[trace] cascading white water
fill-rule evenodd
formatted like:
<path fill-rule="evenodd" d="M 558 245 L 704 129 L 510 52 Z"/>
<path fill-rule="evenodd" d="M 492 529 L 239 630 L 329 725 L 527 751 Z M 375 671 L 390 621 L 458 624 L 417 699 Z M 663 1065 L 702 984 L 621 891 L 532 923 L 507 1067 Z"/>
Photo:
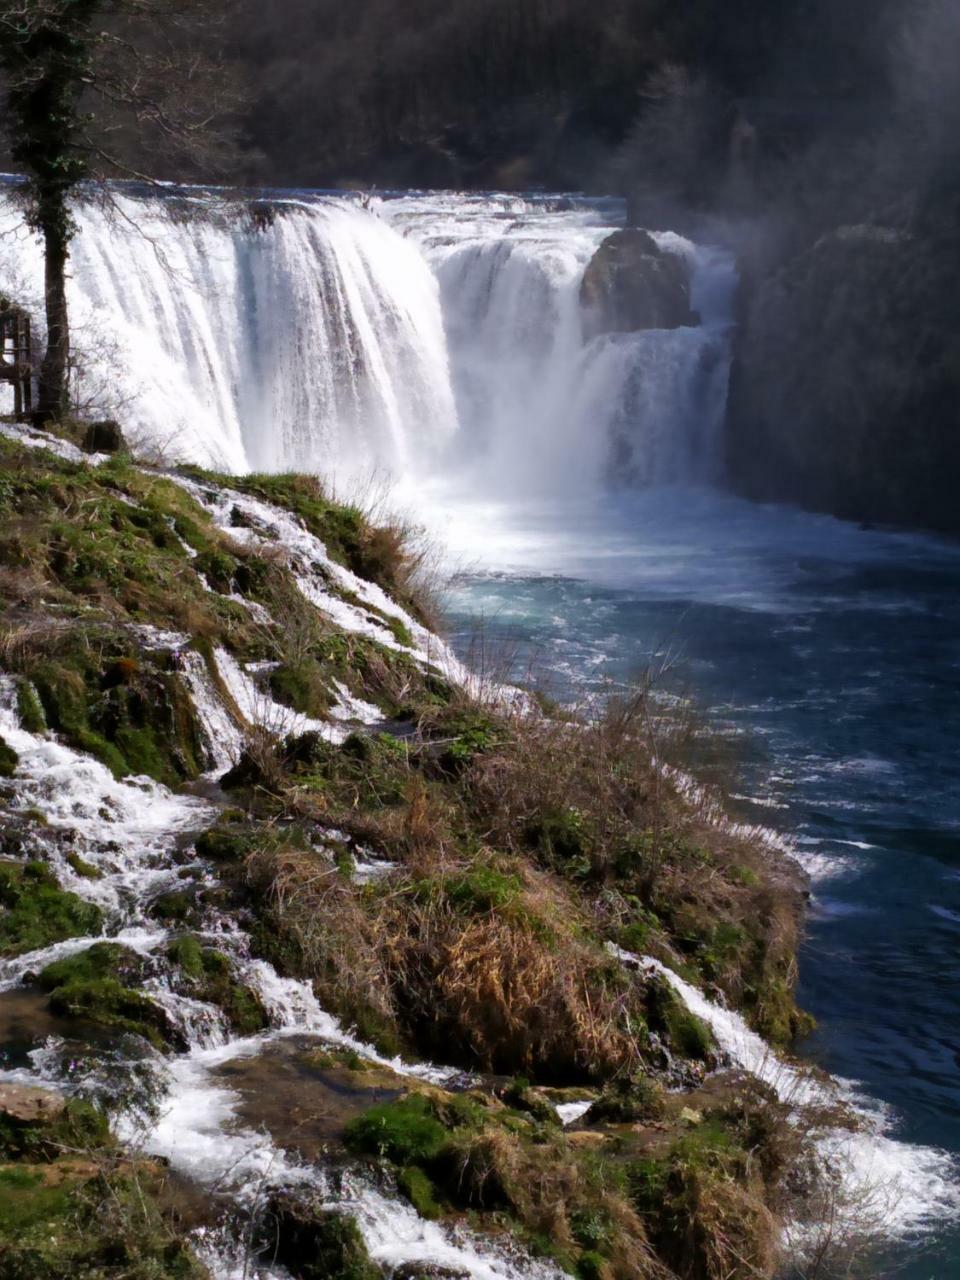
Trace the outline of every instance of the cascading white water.
<path fill-rule="evenodd" d="M 731 255 L 698 246 L 672 233 L 655 233 L 659 246 L 688 260 L 693 278 L 693 301 L 703 317 L 701 326 L 585 338 L 580 295 L 585 270 L 612 229 L 610 208 L 581 204 L 561 212 L 550 206 L 491 198 L 484 202 L 452 197 L 444 201 L 406 200 L 385 204 L 383 214 L 421 243 L 439 281 L 461 428 L 456 461 L 468 469 L 467 489 L 506 496 L 568 493 L 593 494 L 608 488 L 706 482 L 718 474 L 719 436 L 726 400 L 730 326 L 735 276 Z"/>
<path fill-rule="evenodd" d="M 115 410 L 135 438 L 174 457 L 233 471 L 299 469 L 332 472 L 377 466 L 395 474 L 426 463 L 456 425 L 436 282 L 419 252 L 382 222 L 345 202 L 285 203 L 258 222 L 241 208 L 114 196 L 112 209 L 84 201 L 76 211 L 80 231 L 73 244 L 70 287 L 76 346 L 85 367 L 84 391 L 102 410 Z M 40 247 L 8 209 L 0 275 L 1 286 L 39 313 Z"/>
<path fill-rule="evenodd" d="M 420 197 L 384 202 L 371 211 L 346 198 L 276 202 L 259 210 L 206 199 L 142 199 L 117 194 L 109 207 L 85 199 L 76 210 L 80 231 L 73 245 L 70 288 L 84 395 L 97 412 L 120 417 L 133 439 L 171 458 L 231 471 L 302 469 L 353 479 L 377 473 L 415 485 L 439 477 L 465 494 L 600 493 L 606 488 L 709 480 L 716 475 L 719 433 L 725 400 L 733 274 L 730 258 L 667 233 L 656 236 L 663 248 L 691 259 L 701 327 L 584 339 L 579 296 L 585 267 L 619 218 L 609 205 L 579 204 L 560 212 L 536 202 L 500 198 Z M 0 219 L 0 287 L 40 313 L 40 248 L 9 205 Z"/>

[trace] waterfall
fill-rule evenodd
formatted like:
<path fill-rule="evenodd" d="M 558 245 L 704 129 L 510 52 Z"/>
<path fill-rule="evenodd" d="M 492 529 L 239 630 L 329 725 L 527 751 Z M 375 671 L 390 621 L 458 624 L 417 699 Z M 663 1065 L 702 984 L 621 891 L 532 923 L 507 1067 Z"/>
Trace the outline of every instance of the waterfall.
<path fill-rule="evenodd" d="M 83 363 L 83 392 L 101 412 L 116 412 L 134 439 L 171 457 L 233 472 L 288 469 L 346 471 L 374 464 L 394 474 L 425 464 L 456 425 L 436 281 L 419 252 L 382 222 L 345 202 L 281 203 L 257 219 L 246 208 L 157 199 L 142 200 L 115 194 L 110 206 L 82 201 L 70 265 L 75 344 Z M 0 252 L 0 285 L 39 312 L 40 250 L 33 236 L 13 230 Z M 17 227 L 16 214 L 6 213 L 4 231 Z M 411 450 L 411 424 L 416 424 L 416 457 Z"/>
<path fill-rule="evenodd" d="M 503 197 L 410 197 L 365 208 L 351 198 L 304 198 L 250 206 L 201 196 L 140 198 L 115 192 L 109 201 L 79 201 L 69 283 L 82 392 L 89 413 L 120 418 L 134 442 L 161 456 L 231 472 L 296 469 L 352 479 L 374 475 L 413 482 L 439 477 L 470 493 L 585 492 L 716 479 L 729 357 L 727 342 L 734 278 L 729 256 L 665 233 L 657 236 L 662 248 L 690 259 L 701 327 L 584 338 L 579 296 L 585 268 L 618 221 L 609 203 L 573 202 L 569 208 Z M 0 287 L 41 313 L 40 247 L 8 203 L 0 218 Z"/>

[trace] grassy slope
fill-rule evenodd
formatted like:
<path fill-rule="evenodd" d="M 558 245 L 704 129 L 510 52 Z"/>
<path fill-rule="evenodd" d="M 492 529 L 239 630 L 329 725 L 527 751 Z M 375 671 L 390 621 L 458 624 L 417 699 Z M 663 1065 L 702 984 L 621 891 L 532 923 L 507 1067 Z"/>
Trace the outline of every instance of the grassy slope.
<path fill-rule="evenodd" d="M 142 772 L 174 786 L 203 772 L 202 742 L 175 665 L 139 645 L 131 623 L 186 633 L 201 655 L 222 644 L 242 660 L 272 660 L 272 696 L 312 715 L 324 713 L 335 678 L 403 723 L 403 736 L 354 736 L 339 749 L 314 738 L 256 744 L 229 780 L 238 804 L 199 845 L 220 866 L 229 900 L 254 912 L 258 946 L 283 970 L 313 979 L 323 1004 L 379 1044 L 477 1070 L 522 1077 L 509 1104 L 453 1122 L 442 1097 L 416 1101 L 432 1124 L 437 1149 L 416 1159 L 389 1154 L 411 1199 L 521 1230 L 534 1243 L 555 1236 L 559 1261 L 584 1276 L 751 1276 L 769 1273 L 771 1223 L 783 1196 L 783 1120 L 769 1098 L 735 1084 L 684 1109 L 665 1101 L 661 1081 L 697 1090 L 714 1055 L 709 1034 L 660 981 L 638 981 L 608 956 L 607 942 L 658 957 L 692 980 L 717 986 L 769 1037 L 785 1043 L 803 1025 L 792 996 L 802 899 L 797 882 L 766 848 L 706 823 L 651 763 L 643 700 L 610 708 L 587 724 L 510 714 L 492 698 L 469 696 L 372 641 L 340 632 L 305 604 L 281 555 L 248 550 L 214 528 L 207 514 L 170 480 L 118 458 L 95 471 L 1 442 L 0 447 L 0 665 L 20 678 L 21 715 L 29 726 L 47 726 L 121 775 Z M 402 538 L 329 501 L 316 481 L 303 477 L 253 477 L 233 484 L 297 513 L 340 561 L 414 605 Z M 0 943 L 10 952 L 90 929 L 38 872 L 27 879 L 9 871 L 4 892 L 18 924 Z M 199 905 L 188 896 L 154 907 L 158 917 L 184 924 L 174 959 L 190 989 L 223 1004 L 237 1027 L 255 1027 L 261 1014 L 187 932 Z M 609 1126 L 603 1158 L 549 1124 L 536 1126 L 524 1098 L 529 1083 L 600 1090 Z M 136 980 L 112 957 L 109 971 L 52 973 L 47 986 L 114 1020 L 137 1021 Z M 395 865 L 390 877 L 363 884 L 352 876 L 355 859 L 371 853 Z M 265 626 L 227 594 L 246 596 L 284 620 L 284 628 Z M 140 1017 L 143 1033 L 162 1044 L 164 1029 Z"/>

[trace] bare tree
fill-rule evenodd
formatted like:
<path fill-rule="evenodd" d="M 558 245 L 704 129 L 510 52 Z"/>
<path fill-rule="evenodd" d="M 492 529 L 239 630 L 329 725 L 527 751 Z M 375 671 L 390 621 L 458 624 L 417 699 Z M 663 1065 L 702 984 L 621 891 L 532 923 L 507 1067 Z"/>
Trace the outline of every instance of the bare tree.
<path fill-rule="evenodd" d="M 5 120 L 14 161 L 24 169 L 28 221 L 43 238 L 45 254 L 45 299 L 47 346 L 39 376 L 38 415 L 44 419 L 58 418 L 67 408 L 70 331 L 65 283 L 70 243 L 77 229 L 69 208 L 70 195 L 84 179 L 123 176 L 149 180 L 146 172 L 123 163 L 125 131 L 138 134 L 138 154 L 150 156 L 153 176 L 162 165 L 171 176 L 201 171 L 224 136 L 213 123 L 235 103 L 230 76 L 197 43 L 201 30 L 224 15 L 227 0 L 0 0 L 0 69 L 4 73 Z"/>

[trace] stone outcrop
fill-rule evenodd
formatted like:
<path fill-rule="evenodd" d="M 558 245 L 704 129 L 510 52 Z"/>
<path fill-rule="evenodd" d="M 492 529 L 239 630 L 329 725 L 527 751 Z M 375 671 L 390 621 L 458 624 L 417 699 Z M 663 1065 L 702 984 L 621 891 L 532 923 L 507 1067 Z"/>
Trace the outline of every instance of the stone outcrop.
<path fill-rule="evenodd" d="M 59 1093 L 39 1088 L 9 1083 L 0 1084 L 0 1117 L 19 1126 L 43 1126 L 59 1118 L 66 1108 L 66 1099 Z"/>
<path fill-rule="evenodd" d="M 835 228 L 786 261 L 762 272 L 747 263 L 731 389 L 727 457 L 731 482 L 748 496 L 764 500 L 784 500 L 862 521 L 916 525 L 954 532 L 960 529 L 957 483 L 960 467 L 960 309 L 955 282 L 960 260 L 960 235 L 946 227 L 861 225 Z"/>
<path fill-rule="evenodd" d="M 652 329 L 671 329 L 699 324 L 698 317 L 691 307 L 690 270 L 685 260 L 676 254 L 664 252 L 647 231 L 632 228 L 613 233 L 604 241 L 587 267 L 581 287 L 581 298 L 585 335 L 588 339 L 607 333 L 626 333 Z"/>

